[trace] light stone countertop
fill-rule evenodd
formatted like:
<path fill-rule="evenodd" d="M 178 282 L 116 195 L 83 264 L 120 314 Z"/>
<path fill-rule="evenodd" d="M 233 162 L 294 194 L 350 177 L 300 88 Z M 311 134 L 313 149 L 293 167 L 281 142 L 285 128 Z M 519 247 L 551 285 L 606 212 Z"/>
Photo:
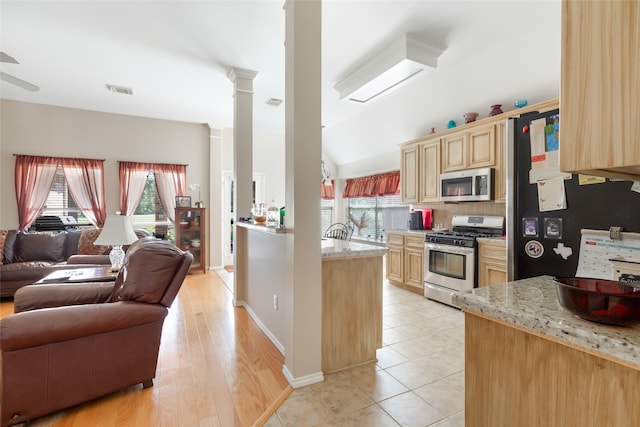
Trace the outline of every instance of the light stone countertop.
<path fill-rule="evenodd" d="M 370 256 L 381 256 L 387 253 L 388 249 L 384 246 L 380 246 L 363 243 L 326 238 L 322 238 L 321 245 L 322 258 L 325 259 L 330 258 Z"/>
<path fill-rule="evenodd" d="M 402 234 L 416 235 L 420 235 L 424 236 L 433 232 L 433 230 L 416 230 L 396 229 L 392 229 L 390 230 L 386 230 L 385 233 Z"/>
<path fill-rule="evenodd" d="M 248 229 L 260 232 L 272 234 L 283 234 L 290 233 L 290 230 L 286 228 L 277 227 L 262 225 L 253 224 L 253 222 L 235 221 L 234 225 Z"/>
<path fill-rule="evenodd" d="M 506 247 L 506 239 L 501 236 L 499 237 L 480 237 L 476 239 L 479 242 L 497 243 L 495 242 L 503 243 Z"/>
<path fill-rule="evenodd" d="M 541 276 L 487 287 L 477 288 L 471 293 L 455 295 L 452 300 L 464 310 L 468 310 L 540 333 L 624 361 L 640 366 L 640 325 L 628 326 L 610 326 L 581 319 L 563 308 L 558 302 L 555 285 L 551 276 Z"/>

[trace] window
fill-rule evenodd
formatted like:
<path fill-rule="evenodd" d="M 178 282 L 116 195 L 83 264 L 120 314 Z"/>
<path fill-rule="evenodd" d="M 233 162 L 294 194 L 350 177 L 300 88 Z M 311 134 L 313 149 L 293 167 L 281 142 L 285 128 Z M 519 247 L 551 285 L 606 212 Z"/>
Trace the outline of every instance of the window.
<path fill-rule="evenodd" d="M 333 222 L 333 213 L 334 199 L 321 199 L 321 235 L 324 235 L 324 233 L 329 227 Z"/>
<path fill-rule="evenodd" d="M 348 198 L 348 207 L 349 217 L 356 225 L 353 238 L 356 239 L 359 237 L 363 238 L 382 239 L 385 234 L 385 230 L 396 229 L 406 229 L 410 216 L 409 205 L 402 204 L 400 194 L 376 197 Z M 360 224 L 364 225 L 361 229 L 356 228 Z"/>
<path fill-rule="evenodd" d="M 91 225 L 91 223 L 77 206 L 71 195 L 66 179 L 61 166 L 59 165 L 56 170 L 50 191 L 40 216 L 53 216 L 72 217 L 73 221 L 65 221 L 65 223 L 72 223 L 75 221 L 79 225 Z"/>
<path fill-rule="evenodd" d="M 140 202 L 131 218 L 132 224 L 134 228 L 139 228 L 148 230 L 155 234 L 168 240 L 174 242 L 175 236 L 175 229 L 172 223 L 168 219 L 161 203 L 156 186 L 154 173 L 149 173 L 147 179 Z"/>

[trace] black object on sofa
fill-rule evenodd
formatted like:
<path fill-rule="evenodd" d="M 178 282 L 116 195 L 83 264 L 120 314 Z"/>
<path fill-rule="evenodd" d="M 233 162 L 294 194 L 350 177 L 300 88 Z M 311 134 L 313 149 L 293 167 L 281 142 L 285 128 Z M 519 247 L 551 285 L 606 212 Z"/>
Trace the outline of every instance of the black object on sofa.
<path fill-rule="evenodd" d="M 124 264 L 114 283 L 64 284 L 49 284 L 26 286 L 16 291 L 14 308 L 16 313 L 0 320 L 0 342 L 1 386 L 0 423 L 2 427 L 23 423 L 45 414 L 88 401 L 124 388 L 142 383 L 144 387 L 152 386 L 155 375 L 162 328 L 168 309 L 178 292 L 190 267 L 193 257 L 189 252 L 183 252 L 171 243 L 148 236 L 135 242 L 126 254 Z"/>
<path fill-rule="evenodd" d="M 56 270 L 79 267 L 92 267 L 110 264 L 108 252 L 98 255 L 78 255 L 78 246 L 83 230 L 79 229 L 52 233 L 21 233 L 14 230 L 9 230 L 6 236 L 3 253 L 2 265 L 0 265 L 0 297 L 12 297 L 20 287 L 32 284 Z M 135 232 L 140 237 L 151 236 L 150 231 L 139 229 Z"/>

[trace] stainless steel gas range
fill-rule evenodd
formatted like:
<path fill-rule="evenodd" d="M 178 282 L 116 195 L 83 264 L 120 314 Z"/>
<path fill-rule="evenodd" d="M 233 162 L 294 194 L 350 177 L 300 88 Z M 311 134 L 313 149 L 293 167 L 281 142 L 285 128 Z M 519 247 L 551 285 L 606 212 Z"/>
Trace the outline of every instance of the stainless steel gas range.
<path fill-rule="evenodd" d="M 504 232 L 504 216 L 487 216 L 455 215 L 452 220 L 452 230 L 427 234 L 425 240 L 425 253 L 424 260 L 425 284 L 424 289 L 425 297 L 453 306 L 452 296 L 458 293 L 469 292 L 477 286 L 477 245 L 476 238 L 481 237 L 495 237 L 502 236 Z"/>

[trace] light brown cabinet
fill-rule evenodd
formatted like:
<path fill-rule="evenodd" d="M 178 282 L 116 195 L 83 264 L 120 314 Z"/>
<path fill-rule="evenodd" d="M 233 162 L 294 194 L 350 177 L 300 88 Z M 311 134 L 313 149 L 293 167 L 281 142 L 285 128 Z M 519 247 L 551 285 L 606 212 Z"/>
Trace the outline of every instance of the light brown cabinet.
<path fill-rule="evenodd" d="M 423 294 L 424 286 L 423 267 L 424 247 L 425 235 L 407 235 L 405 238 L 404 252 L 405 272 L 405 276 L 404 281 L 405 285 L 415 288 L 421 294 Z"/>
<path fill-rule="evenodd" d="M 391 282 L 404 282 L 404 236 L 400 234 L 392 233 L 387 232 L 387 248 L 388 248 L 386 264 L 386 271 L 387 279 Z"/>
<path fill-rule="evenodd" d="M 480 287 L 503 283 L 506 283 L 506 279 L 507 269 L 506 265 L 507 261 L 506 256 L 506 242 L 502 240 L 497 240 L 493 241 L 487 240 L 478 240 L 478 286 Z"/>
<path fill-rule="evenodd" d="M 440 172 L 440 139 L 419 144 L 420 149 L 419 168 L 419 184 L 420 203 L 437 202 L 440 200 L 440 184 L 439 180 Z"/>
<path fill-rule="evenodd" d="M 206 266 L 206 223 L 205 208 L 176 208 L 175 213 L 175 239 L 176 245 L 183 250 L 191 252 L 193 256 L 193 260 L 189 272 L 200 271 L 205 274 Z"/>
<path fill-rule="evenodd" d="M 495 180 L 494 187 L 494 198 L 495 202 L 506 202 L 507 198 L 507 176 L 508 174 L 507 170 L 506 133 L 506 126 L 505 122 L 499 122 L 496 126 L 496 165 L 494 179 Z"/>
<path fill-rule="evenodd" d="M 564 171 L 637 180 L 640 175 L 640 119 L 640 54 L 640 1 L 568 1 L 564 0 L 562 7 L 562 52 L 561 85 L 560 168 Z"/>
<path fill-rule="evenodd" d="M 442 172 L 448 172 L 458 170 L 466 169 L 467 159 L 467 145 L 466 132 L 462 131 L 447 135 L 442 137 L 441 143 L 442 147 Z"/>
<path fill-rule="evenodd" d="M 401 195 L 403 202 L 408 204 L 435 203 L 440 202 L 440 172 L 489 167 L 495 167 L 494 184 L 494 200 L 499 203 L 505 203 L 507 190 L 507 155 L 511 152 L 507 146 L 506 121 L 509 117 L 516 117 L 524 113 L 535 111 L 544 112 L 558 108 L 558 99 L 536 104 L 464 125 L 459 129 L 450 129 L 402 144 L 401 153 Z"/>
<path fill-rule="evenodd" d="M 401 177 L 400 181 L 402 202 L 407 204 L 418 203 L 419 199 L 419 146 L 416 144 L 401 148 Z"/>
<path fill-rule="evenodd" d="M 424 237 L 423 233 L 415 234 L 407 232 L 387 232 L 387 245 L 388 249 L 387 258 L 387 280 L 393 284 L 423 295 L 424 285 L 423 271 Z"/>
<path fill-rule="evenodd" d="M 401 196 L 403 203 L 410 204 L 434 202 L 439 202 L 440 149 L 440 140 L 437 138 L 421 142 L 417 141 L 411 144 L 404 146 L 401 151 Z"/>
<path fill-rule="evenodd" d="M 487 124 L 475 125 L 464 131 L 456 132 L 442 137 L 442 172 L 449 172 L 458 170 L 471 169 L 486 167 L 493 167 L 496 163 L 495 155 L 496 135 L 495 123 L 492 122 Z"/>

